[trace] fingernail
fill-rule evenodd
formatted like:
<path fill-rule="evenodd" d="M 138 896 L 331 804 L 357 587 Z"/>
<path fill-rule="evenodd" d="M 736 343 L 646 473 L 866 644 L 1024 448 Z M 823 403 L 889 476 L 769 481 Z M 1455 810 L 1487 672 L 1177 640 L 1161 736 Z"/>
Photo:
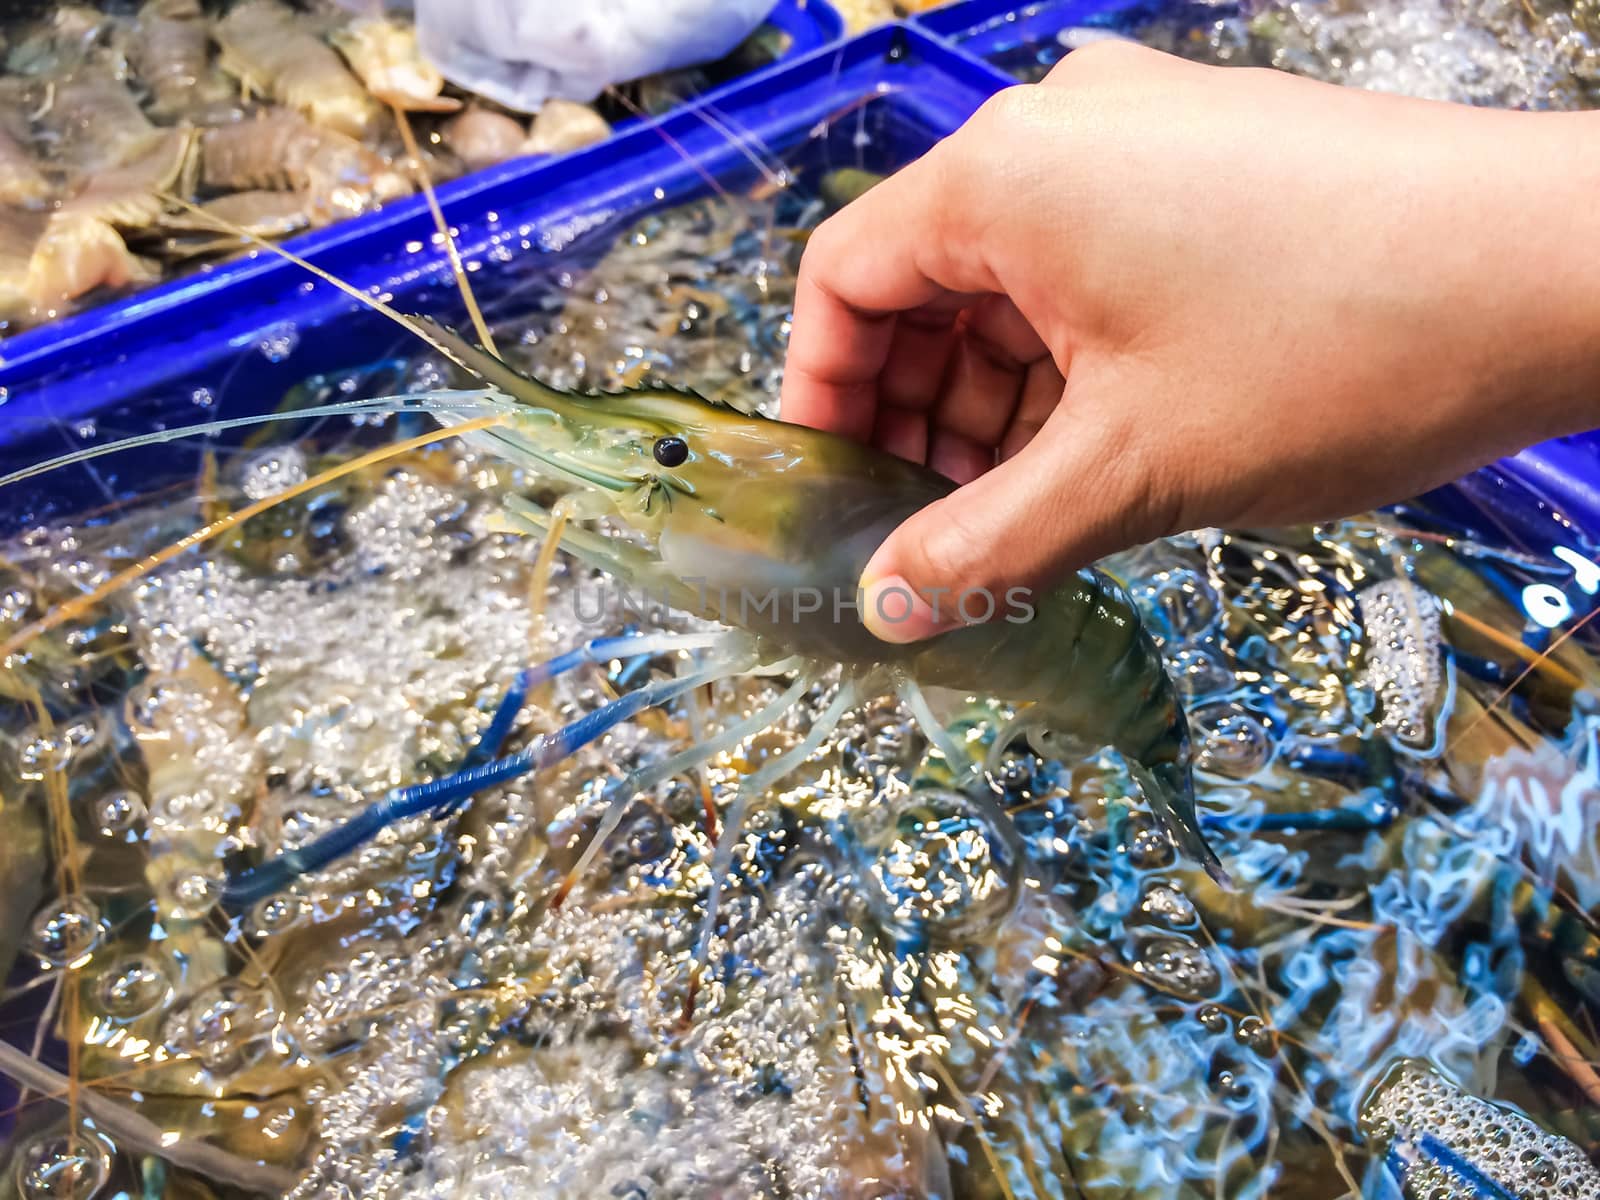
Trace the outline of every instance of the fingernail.
<path fill-rule="evenodd" d="M 890 575 L 879 579 L 862 582 L 862 620 L 869 631 L 880 640 L 895 644 L 902 644 L 920 641 L 959 626 L 962 622 L 948 613 L 936 611 L 901 575 Z"/>

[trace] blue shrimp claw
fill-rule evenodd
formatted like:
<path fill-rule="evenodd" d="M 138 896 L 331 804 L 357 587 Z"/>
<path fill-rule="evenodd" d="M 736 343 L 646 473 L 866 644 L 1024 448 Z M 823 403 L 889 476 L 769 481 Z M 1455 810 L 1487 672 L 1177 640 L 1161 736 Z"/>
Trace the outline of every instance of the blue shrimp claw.
<path fill-rule="evenodd" d="M 391 791 L 340 826 L 304 845 L 232 877 L 223 889 L 223 906 L 236 912 L 286 888 L 302 875 L 326 867 L 402 819 L 424 814 L 445 817 L 484 790 L 556 764 L 640 712 L 748 666 L 747 659 L 723 659 L 692 673 L 639 688 L 551 733 L 540 735 L 516 754 L 494 758 L 531 687 L 586 662 L 684 648 L 685 640 L 704 647 L 715 635 L 648 635 L 634 638 L 600 639 L 520 675 L 480 742 L 469 755 L 463 769 L 439 779 Z"/>
<path fill-rule="evenodd" d="M 517 675 L 497 709 L 488 728 L 462 760 L 462 770 L 484 764 L 497 757 L 534 683 L 534 670 L 525 669 Z"/>

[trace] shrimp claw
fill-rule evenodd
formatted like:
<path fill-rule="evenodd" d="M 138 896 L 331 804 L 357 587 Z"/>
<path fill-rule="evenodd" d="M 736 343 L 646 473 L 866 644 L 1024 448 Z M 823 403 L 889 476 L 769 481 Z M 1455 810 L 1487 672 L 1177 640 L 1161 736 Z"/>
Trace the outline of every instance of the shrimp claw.
<path fill-rule="evenodd" d="M 644 710 L 667 702 L 687 691 L 751 666 L 748 655 L 735 658 L 723 658 L 690 673 L 636 689 L 550 733 L 537 736 L 527 747 L 513 754 L 468 766 L 443 778 L 392 790 L 343 824 L 299 848 L 284 853 L 229 880 L 223 891 L 224 906 L 236 911 L 282 890 L 304 874 L 327 866 L 401 820 L 426 814 L 442 819 L 459 809 L 465 802 L 484 790 L 554 765 Z M 507 704 L 503 703 L 488 732 L 503 737 L 516 713 L 506 716 Z M 530 688 L 540 680 L 537 668 L 518 678 Z M 568 670 L 587 660 L 581 656 L 559 670 Z M 659 640 L 649 636 L 629 640 L 642 643 Z"/>

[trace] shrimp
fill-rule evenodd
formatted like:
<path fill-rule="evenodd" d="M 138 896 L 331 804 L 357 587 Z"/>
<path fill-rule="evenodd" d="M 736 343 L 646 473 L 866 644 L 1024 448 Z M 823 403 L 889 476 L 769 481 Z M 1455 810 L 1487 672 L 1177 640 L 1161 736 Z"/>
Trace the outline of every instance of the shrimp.
<path fill-rule="evenodd" d="M 1086 569 L 1032 604 L 1032 620 L 973 624 L 923 643 L 891 646 L 868 632 L 857 607 L 857 582 L 872 553 L 905 517 L 954 491 L 954 483 L 929 469 L 832 434 L 762 417 L 673 388 L 647 388 L 595 397 L 563 392 L 538 383 L 444 330 L 414 321 L 456 363 L 503 396 L 505 421 L 467 436 L 480 447 L 570 488 L 578 511 L 619 521 L 650 541 L 653 555 L 576 531 L 562 543 L 570 552 L 703 618 L 723 623 L 753 643 L 758 658 L 796 658 L 815 673 L 837 664 L 847 684 L 861 691 L 885 682 L 904 696 L 932 735 L 921 686 L 987 693 L 1023 708 L 995 742 L 999 751 L 1020 735 L 1044 757 L 1108 746 L 1118 751 L 1175 842 L 1217 876 L 1224 872 L 1200 833 L 1195 811 L 1186 719 L 1157 649 L 1124 591 L 1104 574 Z M 512 500 L 512 523 L 543 532 L 549 519 L 528 502 Z"/>
<path fill-rule="evenodd" d="M 362 137 L 379 117 L 379 107 L 330 46 L 300 27 L 292 10 L 274 0 L 247 0 L 232 9 L 216 26 L 213 35 L 222 49 L 221 66 L 251 91 L 265 95 L 307 116 L 313 122 L 352 137 Z"/>
<path fill-rule="evenodd" d="M 151 95 L 151 111 L 159 116 L 178 116 L 227 98 L 225 82 L 213 68 L 210 59 L 210 33 L 197 0 L 148 0 L 139 13 L 137 29 L 130 48 L 130 61 L 139 78 Z"/>
<path fill-rule="evenodd" d="M 992 742 L 990 767 L 1020 738 L 1045 758 L 1109 747 L 1117 752 L 1173 843 L 1225 886 L 1229 877 L 1202 834 L 1196 810 L 1187 719 L 1154 642 L 1124 591 L 1106 575 L 1088 568 L 1026 605 L 1028 620 L 971 624 L 924 643 L 896 645 L 878 640 L 861 621 L 856 584 L 872 553 L 905 517 L 954 491 L 954 483 L 929 469 L 830 433 L 762 417 L 681 389 L 650 385 L 616 393 L 584 394 L 547 386 L 424 317 L 405 315 L 278 246 L 272 250 L 403 326 L 478 381 L 479 389 L 363 403 L 426 412 L 469 443 L 557 488 L 566 514 L 616 521 L 639 536 L 643 546 L 570 525 L 523 496 L 506 497 L 507 528 L 557 539 L 571 555 L 652 598 L 726 628 L 714 631 L 601 638 L 525 671 L 460 770 L 429 782 L 393 789 L 342 825 L 301 847 L 232 876 L 222 892 L 225 905 L 238 911 L 343 856 L 399 820 L 422 814 L 448 816 L 483 789 L 553 766 L 638 713 L 751 669 L 796 676 L 782 696 L 708 740 L 613 782 L 601 824 L 550 900 L 557 907 L 641 791 L 700 765 L 766 729 L 826 674 L 837 668 L 840 686 L 805 738 L 743 781 L 715 848 L 712 878 L 726 879 L 749 806 L 818 751 L 848 712 L 888 690 L 904 701 L 931 742 L 962 776 L 978 768 L 935 718 L 922 687 L 990 694 L 1018 711 Z M 704 652 L 699 664 L 678 677 L 646 684 L 503 757 L 499 749 L 531 689 L 582 664 L 679 652 Z M 125 441 L 18 472 L 2 484 L 131 444 Z M 719 895 L 712 889 L 696 959 L 705 963 Z M 132 441 L 170 440 L 182 431 L 168 431 Z"/>
<path fill-rule="evenodd" d="M 325 220 L 359 211 L 411 191 L 407 177 L 361 143 L 334 130 L 315 125 L 294 112 L 273 111 L 244 122 L 207 129 L 200 138 L 202 180 L 208 188 L 283 190 L 305 193 L 307 214 Z"/>
<path fill-rule="evenodd" d="M 330 40 L 375 97 L 407 111 L 454 112 L 461 107 L 461 100 L 441 95 L 445 81 L 439 71 L 420 54 L 414 27 L 381 17 L 360 17 L 330 35 Z"/>
<path fill-rule="evenodd" d="M 0 124 L 0 203 L 12 206 L 22 206 L 39 204 L 48 199 L 52 189 L 28 150 L 18 138 Z"/>

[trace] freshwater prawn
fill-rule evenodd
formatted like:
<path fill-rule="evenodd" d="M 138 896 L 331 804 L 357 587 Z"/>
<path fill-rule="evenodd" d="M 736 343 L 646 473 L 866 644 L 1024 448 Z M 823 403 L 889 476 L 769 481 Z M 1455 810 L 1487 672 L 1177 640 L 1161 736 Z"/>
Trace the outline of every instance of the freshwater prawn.
<path fill-rule="evenodd" d="M 980 768 L 944 731 L 922 691 L 925 686 L 992 695 L 1016 710 L 992 742 L 991 758 L 1021 739 L 1047 759 L 1107 748 L 1115 750 L 1174 844 L 1222 883 L 1228 877 L 1201 833 L 1195 806 L 1187 719 L 1153 640 L 1121 586 L 1091 567 L 1031 602 L 1032 619 L 969 625 L 922 644 L 892 645 L 868 632 L 855 601 L 859 576 L 875 548 L 910 514 L 954 490 L 955 483 L 929 469 L 830 433 L 762 417 L 675 387 L 648 386 L 597 395 L 565 391 L 538 382 L 427 318 L 404 315 L 278 247 L 269 247 L 402 325 L 475 379 L 480 389 L 360 402 L 365 409 L 423 411 L 470 444 L 560 490 L 561 517 L 520 494 L 505 498 L 507 528 L 557 541 L 573 557 L 675 608 L 724 627 L 702 633 L 653 632 L 597 639 L 524 671 L 461 769 L 428 782 L 393 789 L 341 825 L 309 843 L 231 876 L 222 892 L 225 907 L 240 911 L 341 857 L 400 819 L 423 814 L 445 817 L 487 788 L 554 765 L 636 714 L 712 683 L 757 669 L 793 677 L 784 693 L 713 737 L 613 781 L 600 825 L 550 901 L 558 907 L 641 791 L 698 767 L 765 730 L 835 668 L 839 687 L 802 741 L 743 780 L 713 852 L 713 880 L 726 878 L 749 808 L 820 749 L 848 711 L 886 692 L 900 697 L 936 748 L 964 775 Z M 499 751 L 532 688 L 586 663 L 644 660 L 671 651 L 700 656 L 680 675 L 646 684 L 505 756 Z M 637 544 L 568 523 L 567 517 L 608 518 L 638 535 Z M 182 436 L 173 430 L 44 463 L 1 483 L 138 442 Z M 714 887 L 701 933 L 701 963 L 718 901 Z"/>

